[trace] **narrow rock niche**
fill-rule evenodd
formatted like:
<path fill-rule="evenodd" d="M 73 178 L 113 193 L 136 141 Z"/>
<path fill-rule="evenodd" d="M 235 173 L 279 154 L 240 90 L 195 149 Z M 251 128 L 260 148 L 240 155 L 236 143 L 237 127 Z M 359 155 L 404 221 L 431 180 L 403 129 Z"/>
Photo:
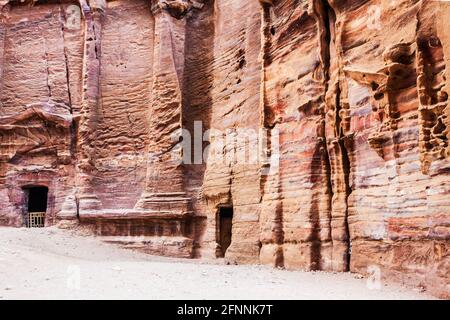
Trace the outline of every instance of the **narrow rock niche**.
<path fill-rule="evenodd" d="M 223 258 L 232 241 L 232 234 L 233 212 L 233 208 L 230 204 L 229 206 L 223 206 L 219 207 L 217 214 L 216 221 L 216 232 L 217 238 L 216 238 L 218 249 L 216 253 L 217 258 Z"/>

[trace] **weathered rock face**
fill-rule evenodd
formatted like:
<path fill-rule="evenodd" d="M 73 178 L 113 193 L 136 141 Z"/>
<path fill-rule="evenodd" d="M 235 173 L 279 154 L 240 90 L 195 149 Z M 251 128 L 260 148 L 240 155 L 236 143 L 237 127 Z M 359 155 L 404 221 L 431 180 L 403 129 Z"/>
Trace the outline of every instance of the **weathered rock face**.
<path fill-rule="evenodd" d="M 332 217 L 346 212 L 348 222 L 351 248 L 350 270 L 360 271 L 371 265 L 380 266 L 385 276 L 402 277 L 406 274 L 413 275 L 415 283 L 426 287 L 433 286 L 442 292 L 448 292 L 448 237 L 449 205 L 448 200 L 449 170 L 448 153 L 448 99 L 447 94 L 448 78 L 444 50 L 449 44 L 439 35 L 443 16 L 450 6 L 434 1 L 397 1 L 393 3 L 381 3 L 381 10 L 377 12 L 369 3 L 355 3 L 350 6 L 334 1 L 330 10 L 333 22 L 329 30 L 335 42 L 331 45 L 330 58 L 330 78 L 326 102 L 326 136 L 330 158 L 333 190 Z M 363 12 L 371 11 L 380 16 L 379 25 L 370 33 L 365 32 Z"/>
<path fill-rule="evenodd" d="M 90 226 L 107 241 L 159 254 L 188 257 L 222 257 L 235 263 L 263 263 L 287 268 L 381 273 L 382 277 L 423 287 L 440 296 L 449 297 L 450 182 L 449 111 L 450 4 L 444 1 L 232 0 L 128 0 L 106 1 L 83 0 L 77 1 L 1 1 L 0 62 L 0 224 L 20 227 L 27 222 L 29 187 L 45 185 L 48 189 L 46 225 L 70 219 Z"/>

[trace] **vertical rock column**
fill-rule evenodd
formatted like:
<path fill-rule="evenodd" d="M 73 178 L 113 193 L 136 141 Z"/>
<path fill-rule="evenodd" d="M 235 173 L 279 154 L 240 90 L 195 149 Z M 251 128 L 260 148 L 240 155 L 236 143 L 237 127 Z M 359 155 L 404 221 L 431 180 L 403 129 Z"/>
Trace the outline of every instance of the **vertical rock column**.
<path fill-rule="evenodd" d="M 0 79 L 3 79 L 4 61 L 4 45 L 5 37 L 7 29 L 7 15 L 10 8 L 10 4 L 4 4 L 0 1 Z"/>
<path fill-rule="evenodd" d="M 261 177 L 261 187 L 263 195 L 262 202 L 267 204 L 261 207 L 260 221 L 261 227 L 261 236 L 260 234 L 261 247 L 259 259 L 262 264 L 269 264 L 278 267 L 284 267 L 284 258 L 283 245 L 284 241 L 283 218 L 283 206 L 281 193 L 282 191 L 280 180 L 280 171 L 278 167 L 273 168 L 269 158 L 263 168 L 266 172 Z M 270 50 L 272 45 L 272 39 L 270 31 L 273 22 L 271 18 L 271 6 L 273 5 L 271 1 L 259 0 L 262 7 L 262 14 L 261 61 L 262 65 L 261 70 L 261 91 L 260 104 L 261 124 L 266 131 L 268 135 L 263 148 L 266 158 L 277 156 L 272 154 L 279 152 L 272 149 L 272 129 L 276 128 L 276 124 L 272 122 L 269 115 L 270 111 L 267 107 L 266 68 L 271 62 Z"/>
<path fill-rule="evenodd" d="M 3 3 L 4 1 L 0 3 L 0 82 L 0 86 L 3 87 L 3 83 L 4 57 L 4 41 L 6 33 L 7 27 L 7 13 L 10 7 L 7 3 Z M 9 199 L 8 198 L 7 189 L 5 188 L 5 184 L 7 169 L 7 163 L 9 160 L 8 149 L 3 147 L 4 142 L 3 141 L 4 138 L 2 137 L 0 145 L 0 203 L 7 204 Z M 0 109 L 0 115 L 3 113 Z"/>
<path fill-rule="evenodd" d="M 347 148 L 352 142 L 352 136 L 349 132 L 349 106 L 345 76 L 342 70 L 343 59 L 341 55 L 342 23 L 336 15 L 340 13 L 334 8 L 334 1 L 321 1 L 318 13 L 322 18 L 323 35 L 321 39 L 322 59 L 324 61 L 326 88 L 325 105 L 326 112 L 324 134 L 326 139 L 329 164 L 328 174 L 331 200 L 330 231 L 332 247 L 330 270 L 344 272 L 349 270 L 350 256 L 350 237 L 348 223 L 348 198 L 352 190 L 349 183 L 350 167 L 350 162 Z"/>
<path fill-rule="evenodd" d="M 83 80 L 82 105 L 78 125 L 78 129 L 77 148 L 79 152 L 79 156 L 76 167 L 76 195 L 68 195 L 63 205 L 61 213 L 59 214 L 60 218 L 67 219 L 76 217 L 77 211 L 80 216 L 88 214 L 101 209 L 101 202 L 95 194 L 92 179 L 95 169 L 94 158 L 95 160 L 95 150 L 94 146 L 96 133 L 97 114 L 100 96 L 100 87 L 99 83 L 100 75 L 101 54 L 100 51 L 102 22 L 106 3 L 102 0 L 90 1 L 89 3 L 85 0 L 79 0 L 84 21 L 84 35 Z M 76 197 L 78 200 L 78 205 L 76 202 Z"/>
<path fill-rule="evenodd" d="M 167 3 L 158 0 L 152 2 L 152 10 L 155 22 L 154 75 L 150 117 L 149 121 L 150 141 L 148 149 L 147 180 L 146 189 L 134 208 L 141 210 L 175 214 L 186 214 L 189 209 L 189 199 L 184 192 L 182 163 L 181 165 L 182 150 L 177 149 L 178 139 L 181 135 L 182 121 L 182 83 L 184 68 L 184 55 L 186 22 L 184 17 L 189 8 L 187 3 L 179 1 Z"/>

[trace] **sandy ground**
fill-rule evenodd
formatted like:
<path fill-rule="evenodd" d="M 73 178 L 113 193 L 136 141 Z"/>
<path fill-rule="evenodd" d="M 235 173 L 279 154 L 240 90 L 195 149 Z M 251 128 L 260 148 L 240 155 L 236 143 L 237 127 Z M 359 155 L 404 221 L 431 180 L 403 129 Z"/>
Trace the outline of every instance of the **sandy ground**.
<path fill-rule="evenodd" d="M 54 228 L 38 229 L 0 228 L 0 299 L 429 299 L 427 295 L 394 285 L 383 284 L 380 289 L 369 289 L 366 279 L 359 278 L 352 274 L 347 274 L 277 270 L 266 266 L 235 266 L 197 261 L 156 257 L 124 249 L 103 243 L 97 238 L 81 236 L 69 231 Z"/>

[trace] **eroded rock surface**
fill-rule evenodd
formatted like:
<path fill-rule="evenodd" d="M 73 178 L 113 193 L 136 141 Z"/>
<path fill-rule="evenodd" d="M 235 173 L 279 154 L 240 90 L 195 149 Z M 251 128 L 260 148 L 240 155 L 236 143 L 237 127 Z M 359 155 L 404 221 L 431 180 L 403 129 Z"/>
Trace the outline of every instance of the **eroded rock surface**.
<path fill-rule="evenodd" d="M 88 225 L 107 241 L 161 255 L 212 258 L 224 256 L 229 263 L 260 263 L 295 269 L 380 273 L 383 277 L 430 290 L 434 294 L 449 298 L 450 181 L 449 112 L 450 3 L 443 1 L 394 0 L 390 1 L 288 0 L 151 0 L 9 1 L 0 1 L 0 79 L 0 224 L 20 227 L 27 223 L 29 189 L 34 186 L 48 187 L 46 225 L 67 221 Z M 247 161 L 251 155 L 257 155 L 257 161 Z M 186 146 L 208 148 L 187 150 Z"/>

